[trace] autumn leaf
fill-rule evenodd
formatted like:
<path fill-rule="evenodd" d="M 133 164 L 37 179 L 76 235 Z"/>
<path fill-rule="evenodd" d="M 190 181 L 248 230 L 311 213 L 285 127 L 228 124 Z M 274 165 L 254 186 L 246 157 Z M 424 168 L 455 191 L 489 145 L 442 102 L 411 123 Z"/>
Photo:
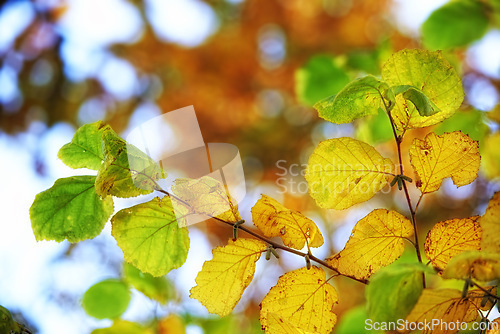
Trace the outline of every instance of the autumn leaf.
<path fill-rule="evenodd" d="M 113 212 L 113 201 L 111 197 L 101 198 L 97 195 L 94 187 L 96 176 L 74 176 L 56 180 L 52 187 L 36 195 L 35 199 L 29 210 L 33 232 L 37 240 L 54 240 L 58 242 L 65 240 L 71 242 L 75 242 L 96 237 L 102 230 L 106 222 Z"/>
<path fill-rule="evenodd" d="M 396 212 L 383 209 L 376 209 L 366 216 L 357 222 L 346 245 L 342 251 L 331 257 L 326 260 L 329 264 L 338 270 L 342 274 L 365 280 L 382 267 L 391 263 L 401 256 L 404 250 L 404 240 L 413 236 L 413 228 L 411 223 L 407 218 Z"/>
<path fill-rule="evenodd" d="M 184 334 L 186 333 L 186 329 L 183 321 L 182 318 L 174 314 L 171 314 L 165 318 L 160 320 L 158 323 L 158 330 L 157 334 Z"/>
<path fill-rule="evenodd" d="M 481 250 L 480 244 L 483 233 L 479 224 L 479 216 L 475 216 L 469 218 L 448 220 L 435 224 L 432 229 L 428 232 L 425 243 L 425 252 L 426 256 L 432 263 L 436 267 L 442 270 L 446 267 L 451 258 L 465 251 L 472 250 Z"/>
<path fill-rule="evenodd" d="M 112 219 L 112 234 L 124 254 L 125 260 L 133 265 L 143 272 L 148 273 L 156 277 L 165 275 L 171 270 L 179 267 L 185 262 L 189 248 L 189 238 L 187 228 L 179 226 L 169 197 L 160 198 L 156 197 L 150 201 L 136 205 L 132 207 L 120 210 Z"/>
<path fill-rule="evenodd" d="M 458 255 L 451 259 L 443 273 L 443 278 L 464 279 L 473 278 L 482 281 L 489 281 L 500 278 L 500 254 L 485 253 L 481 251 L 468 251 Z"/>
<path fill-rule="evenodd" d="M 229 222 L 236 222 L 242 220 L 237 207 L 234 201 L 230 196 L 223 184 L 217 180 L 208 176 L 204 176 L 198 179 L 187 179 L 183 178 L 175 180 L 176 184 L 172 188 L 172 193 L 176 195 L 181 200 L 189 204 L 191 210 L 195 213 L 207 215 L 209 217 L 216 217 Z"/>
<path fill-rule="evenodd" d="M 492 321 L 491 320 L 491 324 L 489 328 L 485 333 L 486 334 L 500 334 L 500 317 L 498 318 L 497 318 Z"/>
<path fill-rule="evenodd" d="M 488 206 L 484 215 L 480 219 L 480 225 L 483 230 L 483 234 L 481 244 L 482 249 L 487 252 L 500 253 L 500 219 L 499 221 L 500 213 L 500 192 L 497 192 L 489 202 Z"/>
<path fill-rule="evenodd" d="M 104 162 L 99 169 L 95 185 L 97 193 L 102 197 L 109 195 L 120 197 L 132 197 L 150 193 L 156 189 L 156 181 L 166 176 L 165 172 L 161 169 L 159 165 L 133 145 L 129 144 L 119 137 L 110 129 L 103 133 L 104 157 Z"/>
<path fill-rule="evenodd" d="M 191 289 L 190 297 L 198 300 L 206 307 L 209 312 L 223 316 L 230 314 L 240 299 L 242 294 L 253 278 L 255 270 L 255 262 L 259 259 L 262 252 L 266 250 L 267 245 L 258 240 L 239 238 L 235 240 L 229 240 L 229 244 L 222 247 L 218 247 L 213 250 L 213 259 L 205 262 L 201 270 L 196 277 L 196 286 Z"/>
<path fill-rule="evenodd" d="M 321 232 L 313 221 L 296 211 L 290 210 L 283 206 L 272 198 L 262 194 L 262 197 L 254 206 L 251 210 L 254 224 L 259 228 L 266 237 L 280 237 L 285 245 L 297 249 L 302 249 L 306 243 L 310 247 L 318 247 L 322 245 L 324 241 Z"/>
<path fill-rule="evenodd" d="M 390 94 L 389 86 L 385 83 L 372 76 L 367 76 L 355 80 L 347 85 L 337 94 L 326 98 L 316 103 L 314 107 L 318 112 L 320 117 L 331 122 L 339 124 L 352 122 L 355 119 L 369 115 L 373 115 L 377 114 L 379 108 L 390 105 L 394 103 L 394 96 Z"/>
<path fill-rule="evenodd" d="M 478 314 L 479 306 L 481 300 L 477 298 L 462 298 L 461 291 L 454 289 L 424 289 L 416 305 L 406 319 L 409 323 L 432 323 L 433 319 L 438 320 L 443 323 L 469 322 L 477 320 L 479 316 Z M 435 334 L 451 334 L 457 331 L 448 328 L 444 326 L 434 326 L 430 330 L 426 328 L 422 332 L 422 334 L 430 333 Z"/>
<path fill-rule="evenodd" d="M 268 327 L 270 333 L 277 334 L 309 334 L 314 332 L 305 331 L 292 324 L 287 318 L 281 316 L 275 313 L 268 313 L 267 318 Z"/>
<path fill-rule="evenodd" d="M 424 140 L 414 139 L 410 151 L 410 160 L 416 175 L 416 184 L 423 193 L 428 193 L 438 190 L 444 178 L 451 177 L 455 185 L 458 187 L 469 184 L 476 179 L 480 164 L 480 157 L 478 149 L 478 143 L 459 131 L 456 131 L 439 136 L 433 133 L 429 133 Z"/>
<path fill-rule="evenodd" d="M 424 127 L 436 124 L 453 115 L 460 106 L 464 98 L 464 94 L 460 78 L 456 71 L 443 56 L 441 52 L 433 52 L 415 49 L 411 50 L 404 49 L 394 54 L 387 60 L 382 69 L 382 78 L 390 87 L 411 86 L 421 92 L 436 106 L 439 111 L 431 116 L 422 116 L 412 102 L 401 94 L 396 96 L 396 104 L 390 113 L 398 130 Z"/>
<path fill-rule="evenodd" d="M 91 334 L 154 334 L 154 331 L 151 329 L 134 322 L 123 320 L 115 320 L 111 327 L 95 329 Z"/>
<path fill-rule="evenodd" d="M 391 160 L 383 157 L 371 146 L 361 141 L 347 137 L 341 137 L 320 142 L 313 152 L 309 159 L 305 177 L 309 185 L 309 192 L 320 207 L 340 210 L 348 208 L 355 204 L 369 200 L 377 192 L 385 186 L 394 176 L 395 169 Z"/>
<path fill-rule="evenodd" d="M 338 298 L 336 290 L 325 279 L 325 274 L 324 270 L 313 265 L 309 270 L 307 268 L 303 268 L 287 273 L 280 277 L 276 285 L 270 290 L 261 303 L 260 320 L 262 325 L 262 329 L 267 333 L 272 333 L 279 332 L 276 328 L 281 326 L 279 323 L 279 318 L 287 320 L 287 325 L 300 331 L 298 333 L 308 332 L 317 333 L 330 333 L 336 322 L 337 316 L 333 313 L 332 308 L 337 302 Z"/>

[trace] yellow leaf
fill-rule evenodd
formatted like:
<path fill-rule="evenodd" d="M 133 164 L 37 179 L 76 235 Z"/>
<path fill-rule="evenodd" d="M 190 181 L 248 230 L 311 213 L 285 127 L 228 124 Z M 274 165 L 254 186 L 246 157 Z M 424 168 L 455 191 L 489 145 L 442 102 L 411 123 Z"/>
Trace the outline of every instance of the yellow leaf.
<path fill-rule="evenodd" d="M 483 238 L 481 244 L 482 249 L 485 251 L 495 253 L 500 253 L 500 192 L 496 192 L 490 201 L 485 213 L 480 219 L 480 224 L 483 231 Z"/>
<path fill-rule="evenodd" d="M 423 328 L 422 334 L 430 333 L 435 334 L 449 334 L 454 333 L 458 330 L 452 330 L 444 325 L 440 327 L 439 322 L 449 324 L 453 322 L 470 322 L 478 319 L 478 312 L 480 305 L 481 299 L 477 298 L 462 298 L 461 291 L 454 289 L 424 289 L 417 303 L 407 318 L 407 321 L 411 323 L 421 323 L 421 328 Z M 425 322 L 432 324 L 433 318 L 438 324 L 434 326 L 431 325 L 427 328 L 424 327 Z"/>
<path fill-rule="evenodd" d="M 294 325 L 284 317 L 281 316 L 275 313 L 268 313 L 267 318 L 269 332 L 275 334 L 309 334 L 313 332 L 305 331 Z"/>
<path fill-rule="evenodd" d="M 320 207 L 332 209 L 345 209 L 368 200 L 393 178 L 395 170 L 394 165 L 390 159 L 384 158 L 371 146 L 361 141 L 352 138 L 342 137 L 320 142 L 309 159 L 305 177 L 309 185 L 309 192 Z"/>
<path fill-rule="evenodd" d="M 376 209 L 366 216 L 357 222 L 346 245 L 342 251 L 331 257 L 325 260 L 342 274 L 355 277 L 359 279 L 366 279 L 382 267 L 391 263 L 401 256 L 404 250 L 404 238 L 410 238 L 413 234 L 413 228 L 411 223 L 407 218 L 396 212 L 383 209 Z"/>
<path fill-rule="evenodd" d="M 222 316 L 229 315 L 240 299 L 242 294 L 253 278 L 255 270 L 255 262 L 259 259 L 262 252 L 266 250 L 266 244 L 258 240 L 239 238 L 234 241 L 230 239 L 228 245 L 222 247 L 218 247 L 213 250 L 213 259 L 205 262 L 201 270 L 196 277 L 196 281 L 197 285 L 191 289 L 190 297 L 198 300 L 207 308 L 209 312 Z"/>
<path fill-rule="evenodd" d="M 500 278 L 500 255 L 498 254 L 485 253 L 480 251 L 468 251 L 458 255 L 451 259 L 444 271 L 443 278 L 465 279 L 470 278 L 474 278 L 481 281 L 489 281 L 495 279 Z"/>
<path fill-rule="evenodd" d="M 481 153 L 482 161 L 481 168 L 486 178 L 491 179 L 498 178 L 500 175 L 500 150 L 497 148 L 500 147 L 500 132 L 497 132 L 490 135 L 486 136 L 482 142 L 481 149 Z"/>
<path fill-rule="evenodd" d="M 489 327 L 485 334 L 500 334 L 500 317 L 498 318 L 497 318 L 492 321 L 491 322 Z"/>
<path fill-rule="evenodd" d="M 306 243 L 311 247 L 318 247 L 322 245 L 324 241 L 321 232 L 313 221 L 303 215 L 299 212 L 290 210 L 283 206 L 278 202 L 272 198 L 262 194 L 262 197 L 254 206 L 251 210 L 254 224 L 259 228 L 266 237 L 275 237 L 279 236 L 283 241 L 286 246 L 298 249 L 302 249 Z"/>
<path fill-rule="evenodd" d="M 463 252 L 469 250 L 477 250 L 482 249 L 480 245 L 482 232 L 479 222 L 479 216 L 475 216 L 469 218 L 448 220 L 438 223 L 428 232 L 425 243 L 425 253 L 427 258 L 431 261 L 433 265 L 441 270 L 445 268 L 450 259 Z"/>
<path fill-rule="evenodd" d="M 158 334 L 184 334 L 186 333 L 185 326 L 182 320 L 179 316 L 172 314 L 167 317 L 159 321 L 158 326 Z"/>
<path fill-rule="evenodd" d="M 183 201 L 189 204 L 192 211 L 199 214 L 203 214 L 212 217 L 216 217 L 229 222 L 236 222 L 242 219 L 233 200 L 222 183 L 208 176 L 204 176 L 198 179 L 177 179 L 176 184 L 172 188 L 172 192 Z"/>
<path fill-rule="evenodd" d="M 392 55 L 383 66 L 381 75 L 383 80 L 391 87 L 405 85 L 409 85 L 421 91 L 428 99 L 434 103 L 439 110 L 436 114 L 429 116 L 421 116 L 413 103 L 408 101 L 401 95 L 396 95 L 396 104 L 391 112 L 393 118 L 396 126 L 400 130 L 424 127 L 436 124 L 453 115 L 460 106 L 464 97 L 460 76 L 444 57 L 440 51 L 432 52 L 427 50 L 413 49 L 404 49 Z"/>
<path fill-rule="evenodd" d="M 478 149 L 478 142 L 469 138 L 469 136 L 459 131 L 450 133 L 446 133 L 441 136 L 431 133 L 426 136 L 424 140 L 414 139 L 410 152 L 410 160 L 416 175 L 416 184 L 423 193 L 428 193 L 438 190 L 444 178 L 451 177 L 455 185 L 458 187 L 471 183 L 477 176 L 480 164 L 480 157 Z"/>
<path fill-rule="evenodd" d="M 337 316 L 333 313 L 332 308 L 337 302 L 338 298 L 336 290 L 325 279 L 325 274 L 324 270 L 313 265 L 311 269 L 303 268 L 287 273 L 279 278 L 278 282 L 269 292 L 263 300 L 261 304 L 260 320 L 263 329 L 268 333 L 279 333 L 283 332 L 276 329 L 280 319 L 287 319 L 286 326 L 290 326 L 298 331 L 297 333 L 312 332 L 313 333 L 330 333 L 336 322 Z"/>

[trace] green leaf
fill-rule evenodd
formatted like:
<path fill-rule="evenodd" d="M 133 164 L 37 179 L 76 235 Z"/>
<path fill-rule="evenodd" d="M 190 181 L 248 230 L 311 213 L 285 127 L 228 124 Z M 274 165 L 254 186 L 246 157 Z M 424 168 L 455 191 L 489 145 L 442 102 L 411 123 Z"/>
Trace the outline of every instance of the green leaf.
<path fill-rule="evenodd" d="M 19 334 L 26 333 L 24 330 L 24 326 L 21 325 L 14 320 L 9 310 L 1 306 L 0 307 L 0 333 L 15 334 Z"/>
<path fill-rule="evenodd" d="M 343 314 L 335 328 L 335 334 L 342 334 L 365 333 L 365 322 L 367 318 L 367 314 L 365 305 L 361 305 L 348 310 Z"/>
<path fill-rule="evenodd" d="M 127 143 L 119 137 L 111 130 L 103 132 L 104 153 L 105 159 L 98 172 L 96 183 L 95 185 L 97 193 L 102 197 L 109 195 L 120 197 L 133 197 L 138 195 L 151 193 L 156 187 L 156 181 L 166 176 L 158 164 L 134 146 Z"/>
<path fill-rule="evenodd" d="M 37 240 L 54 240 L 59 242 L 65 239 L 71 242 L 77 242 L 86 239 L 93 238 L 99 234 L 113 211 L 113 205 L 112 198 L 108 197 L 101 199 L 96 193 L 94 186 L 96 176 L 75 176 L 56 180 L 52 187 L 36 195 L 35 199 L 30 209 L 30 215 L 33 232 Z"/>
<path fill-rule="evenodd" d="M 152 334 L 154 333 L 152 329 L 146 328 L 137 323 L 123 320 L 116 320 L 111 327 L 105 328 L 96 329 L 90 334 Z"/>
<path fill-rule="evenodd" d="M 175 290 L 171 282 L 165 277 L 154 277 L 150 274 L 141 272 L 140 270 L 130 264 L 124 263 L 123 272 L 125 282 L 132 285 L 136 289 L 141 292 L 146 296 L 163 304 L 174 297 L 175 293 Z"/>
<path fill-rule="evenodd" d="M 113 279 L 108 279 L 98 283 L 89 288 L 85 293 L 82 300 L 82 306 L 89 315 L 98 319 L 114 319 L 119 317 L 128 307 L 130 300 L 130 292 L 126 284 L 119 280 Z"/>
<path fill-rule="evenodd" d="M 474 0 L 457 0 L 449 2 L 440 8 L 434 11 L 422 25 L 422 36 L 423 44 L 428 48 L 433 50 L 442 49 L 442 50 L 465 46 L 474 41 L 482 37 L 487 31 L 489 22 L 488 17 L 488 10 L 484 4 L 480 1 Z"/>
<path fill-rule="evenodd" d="M 427 97 L 424 93 L 415 87 L 406 85 L 401 86 L 393 87 L 394 94 L 396 95 L 401 94 L 408 101 L 412 102 L 421 116 L 425 116 L 425 117 L 433 115 L 441 110 L 429 99 Z"/>
<path fill-rule="evenodd" d="M 397 95 L 398 91 L 396 89 L 396 104 L 391 113 L 396 127 L 400 130 L 430 126 L 436 124 L 453 115 L 460 106 L 464 97 L 461 80 L 455 70 L 443 56 L 440 52 L 433 52 L 415 49 L 409 50 L 405 49 L 392 55 L 382 68 L 382 79 L 386 81 L 389 86 L 397 88 L 397 86 L 412 86 L 425 95 L 440 111 L 430 116 L 421 116 L 413 103 L 409 103 L 401 94 Z"/>
<path fill-rule="evenodd" d="M 405 318 L 413 308 L 421 294 L 423 289 L 422 280 L 422 273 L 428 270 L 425 266 L 419 263 L 415 264 L 401 263 L 394 263 L 381 269 L 372 276 L 366 290 L 368 317 L 375 322 L 390 322 Z"/>
<path fill-rule="evenodd" d="M 377 115 L 367 116 L 364 121 L 359 123 L 356 129 L 356 136 L 358 140 L 364 141 L 370 144 L 375 144 L 388 141 L 394 138 L 390 121 L 386 112 L 379 108 Z"/>
<path fill-rule="evenodd" d="M 331 56 L 325 55 L 318 55 L 313 57 L 302 67 L 295 72 L 295 90 L 299 101 L 307 105 L 311 105 L 328 96 L 336 94 L 350 81 L 349 77 L 345 71 L 335 64 L 335 60 Z"/>
<path fill-rule="evenodd" d="M 94 123 L 84 125 L 77 130 L 71 142 L 63 146 L 58 153 L 58 157 L 67 165 L 72 168 L 87 168 L 95 170 L 98 170 L 104 160 L 101 137 L 104 131 L 112 129 L 100 120 Z"/>
<path fill-rule="evenodd" d="M 453 116 L 445 120 L 437 126 L 434 132 L 439 135 L 442 135 L 447 132 L 451 132 L 459 130 L 463 133 L 467 134 L 470 138 L 474 140 L 479 141 L 480 147 L 482 144 L 482 142 L 485 136 L 488 131 L 488 127 L 484 121 L 484 112 L 474 109 L 467 111 L 460 111 L 456 112 Z"/>
<path fill-rule="evenodd" d="M 112 234 L 123 252 L 126 261 L 132 264 L 143 272 L 156 276 L 163 276 L 171 270 L 179 267 L 185 262 L 189 248 L 189 241 L 188 230 L 184 227 L 180 229 L 169 197 L 160 198 L 156 197 L 152 200 L 120 211 L 112 218 Z"/>
<path fill-rule="evenodd" d="M 388 89 L 388 85 L 372 76 L 367 76 L 351 82 L 341 91 L 335 96 L 331 96 L 316 103 L 314 107 L 318 112 L 320 117 L 331 122 L 339 124 L 352 122 L 355 119 L 369 115 L 374 115 L 378 113 L 378 108 L 387 105 L 391 105 L 393 100 L 392 92 Z"/>

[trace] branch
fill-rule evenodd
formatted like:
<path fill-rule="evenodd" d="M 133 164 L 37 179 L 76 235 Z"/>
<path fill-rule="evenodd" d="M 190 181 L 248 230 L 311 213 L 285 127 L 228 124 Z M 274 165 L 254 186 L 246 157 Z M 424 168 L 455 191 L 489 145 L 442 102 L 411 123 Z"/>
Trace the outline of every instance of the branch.
<path fill-rule="evenodd" d="M 263 236 L 240 224 L 237 225 L 236 228 L 245 232 L 266 243 L 276 249 L 280 249 L 285 251 L 302 257 L 306 257 L 306 255 L 309 255 L 310 260 L 314 261 L 331 270 L 342 276 L 347 277 L 354 280 L 364 284 L 368 284 L 368 280 L 359 279 L 353 276 L 345 275 L 339 272 L 325 261 L 320 259 L 316 257 L 310 253 L 304 253 L 295 249 L 286 246 L 275 242 Z M 185 205 L 191 209 L 195 212 L 191 206 L 186 202 L 176 196 L 165 190 L 157 186 L 156 190 L 180 202 Z M 234 228 L 236 223 L 224 220 L 218 217 L 210 217 L 217 221 L 225 224 L 230 226 Z"/>

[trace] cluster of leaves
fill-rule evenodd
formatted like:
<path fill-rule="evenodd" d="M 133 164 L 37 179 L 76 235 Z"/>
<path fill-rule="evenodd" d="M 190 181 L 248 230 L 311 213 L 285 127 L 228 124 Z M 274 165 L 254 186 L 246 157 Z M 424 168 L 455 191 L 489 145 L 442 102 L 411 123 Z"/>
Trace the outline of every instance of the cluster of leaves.
<path fill-rule="evenodd" d="M 213 258 L 204 264 L 191 291 L 191 297 L 198 300 L 212 313 L 225 316 L 231 313 L 254 276 L 256 263 L 264 252 L 268 261 L 272 255 L 279 259 L 278 249 L 304 257 L 305 267 L 284 274 L 261 302 L 260 321 L 265 333 L 330 333 L 338 318 L 332 310 L 339 297 L 330 281 L 337 276 L 344 276 L 368 285 L 366 292 L 368 317 L 377 321 L 392 321 L 405 318 L 414 323 L 436 319 L 471 322 L 480 319 L 478 311 L 492 308 L 498 299 L 493 282 L 500 278 L 499 222 L 500 194 L 493 198 L 484 216 L 452 219 L 438 223 L 429 231 L 425 243 L 425 254 L 434 270 L 422 264 L 415 215 L 423 196 L 438 190 L 444 178 L 450 177 L 457 186 L 469 184 L 476 178 L 480 164 L 478 143 L 460 130 L 440 135 L 430 132 L 425 138 L 413 140 L 409 153 L 416 186 L 422 195 L 413 207 L 407 187 L 412 180 L 403 170 L 401 145 L 408 130 L 434 125 L 453 115 L 460 106 L 464 97 L 460 77 L 440 53 L 420 50 L 403 50 L 391 56 L 382 68 L 381 77 L 365 76 L 350 83 L 336 95 L 314 104 L 322 118 L 338 124 L 350 122 L 361 117 L 383 113 L 391 126 L 398 153 L 398 163 L 384 157 L 371 145 L 353 138 L 332 138 L 320 143 L 310 157 L 306 173 L 311 195 L 320 207 L 340 210 L 368 200 L 384 187 L 397 184 L 407 200 L 410 214 L 409 218 L 393 210 L 376 209 L 357 223 L 344 249 L 324 260 L 317 258 L 310 249 L 323 245 L 324 238 L 316 224 L 301 213 L 285 207 L 265 194 L 251 209 L 253 222 L 259 233 L 245 226 L 236 207 L 223 185 L 208 177 L 193 180 L 179 179 L 170 192 L 161 188 L 156 181 L 167 176 L 160 166 L 143 153 L 117 136 L 111 128 L 101 122 L 85 125 L 77 131 L 72 141 L 60 149 L 59 158 L 71 168 L 89 168 L 97 171 L 97 176 L 77 176 L 57 180 L 53 187 L 37 195 L 30 211 L 33 230 L 37 239 L 77 242 L 97 236 L 113 212 L 112 196 L 129 197 L 158 192 L 167 195 L 118 211 L 111 219 L 112 233 L 127 262 L 137 268 L 136 277 L 142 272 L 153 281 L 185 263 L 189 247 L 188 231 L 183 220 L 190 214 L 200 214 L 233 227 L 234 235 L 227 245 L 213 249 Z M 87 291 L 83 299 L 84 308 L 95 317 L 118 318 L 129 303 L 127 279 L 100 282 Z M 464 290 L 426 288 L 425 274 L 437 273 L 443 277 L 464 280 Z M 409 264 L 393 263 L 404 251 L 405 241 L 414 246 L 418 261 Z M 158 301 L 157 289 L 148 290 L 133 280 L 132 285 Z M 254 238 L 237 237 L 240 229 Z M 216 208 L 230 206 L 230 210 L 220 214 Z M 114 302 L 103 302 L 102 297 L 112 295 Z M 117 320 L 114 326 L 123 326 L 124 322 Z"/>

